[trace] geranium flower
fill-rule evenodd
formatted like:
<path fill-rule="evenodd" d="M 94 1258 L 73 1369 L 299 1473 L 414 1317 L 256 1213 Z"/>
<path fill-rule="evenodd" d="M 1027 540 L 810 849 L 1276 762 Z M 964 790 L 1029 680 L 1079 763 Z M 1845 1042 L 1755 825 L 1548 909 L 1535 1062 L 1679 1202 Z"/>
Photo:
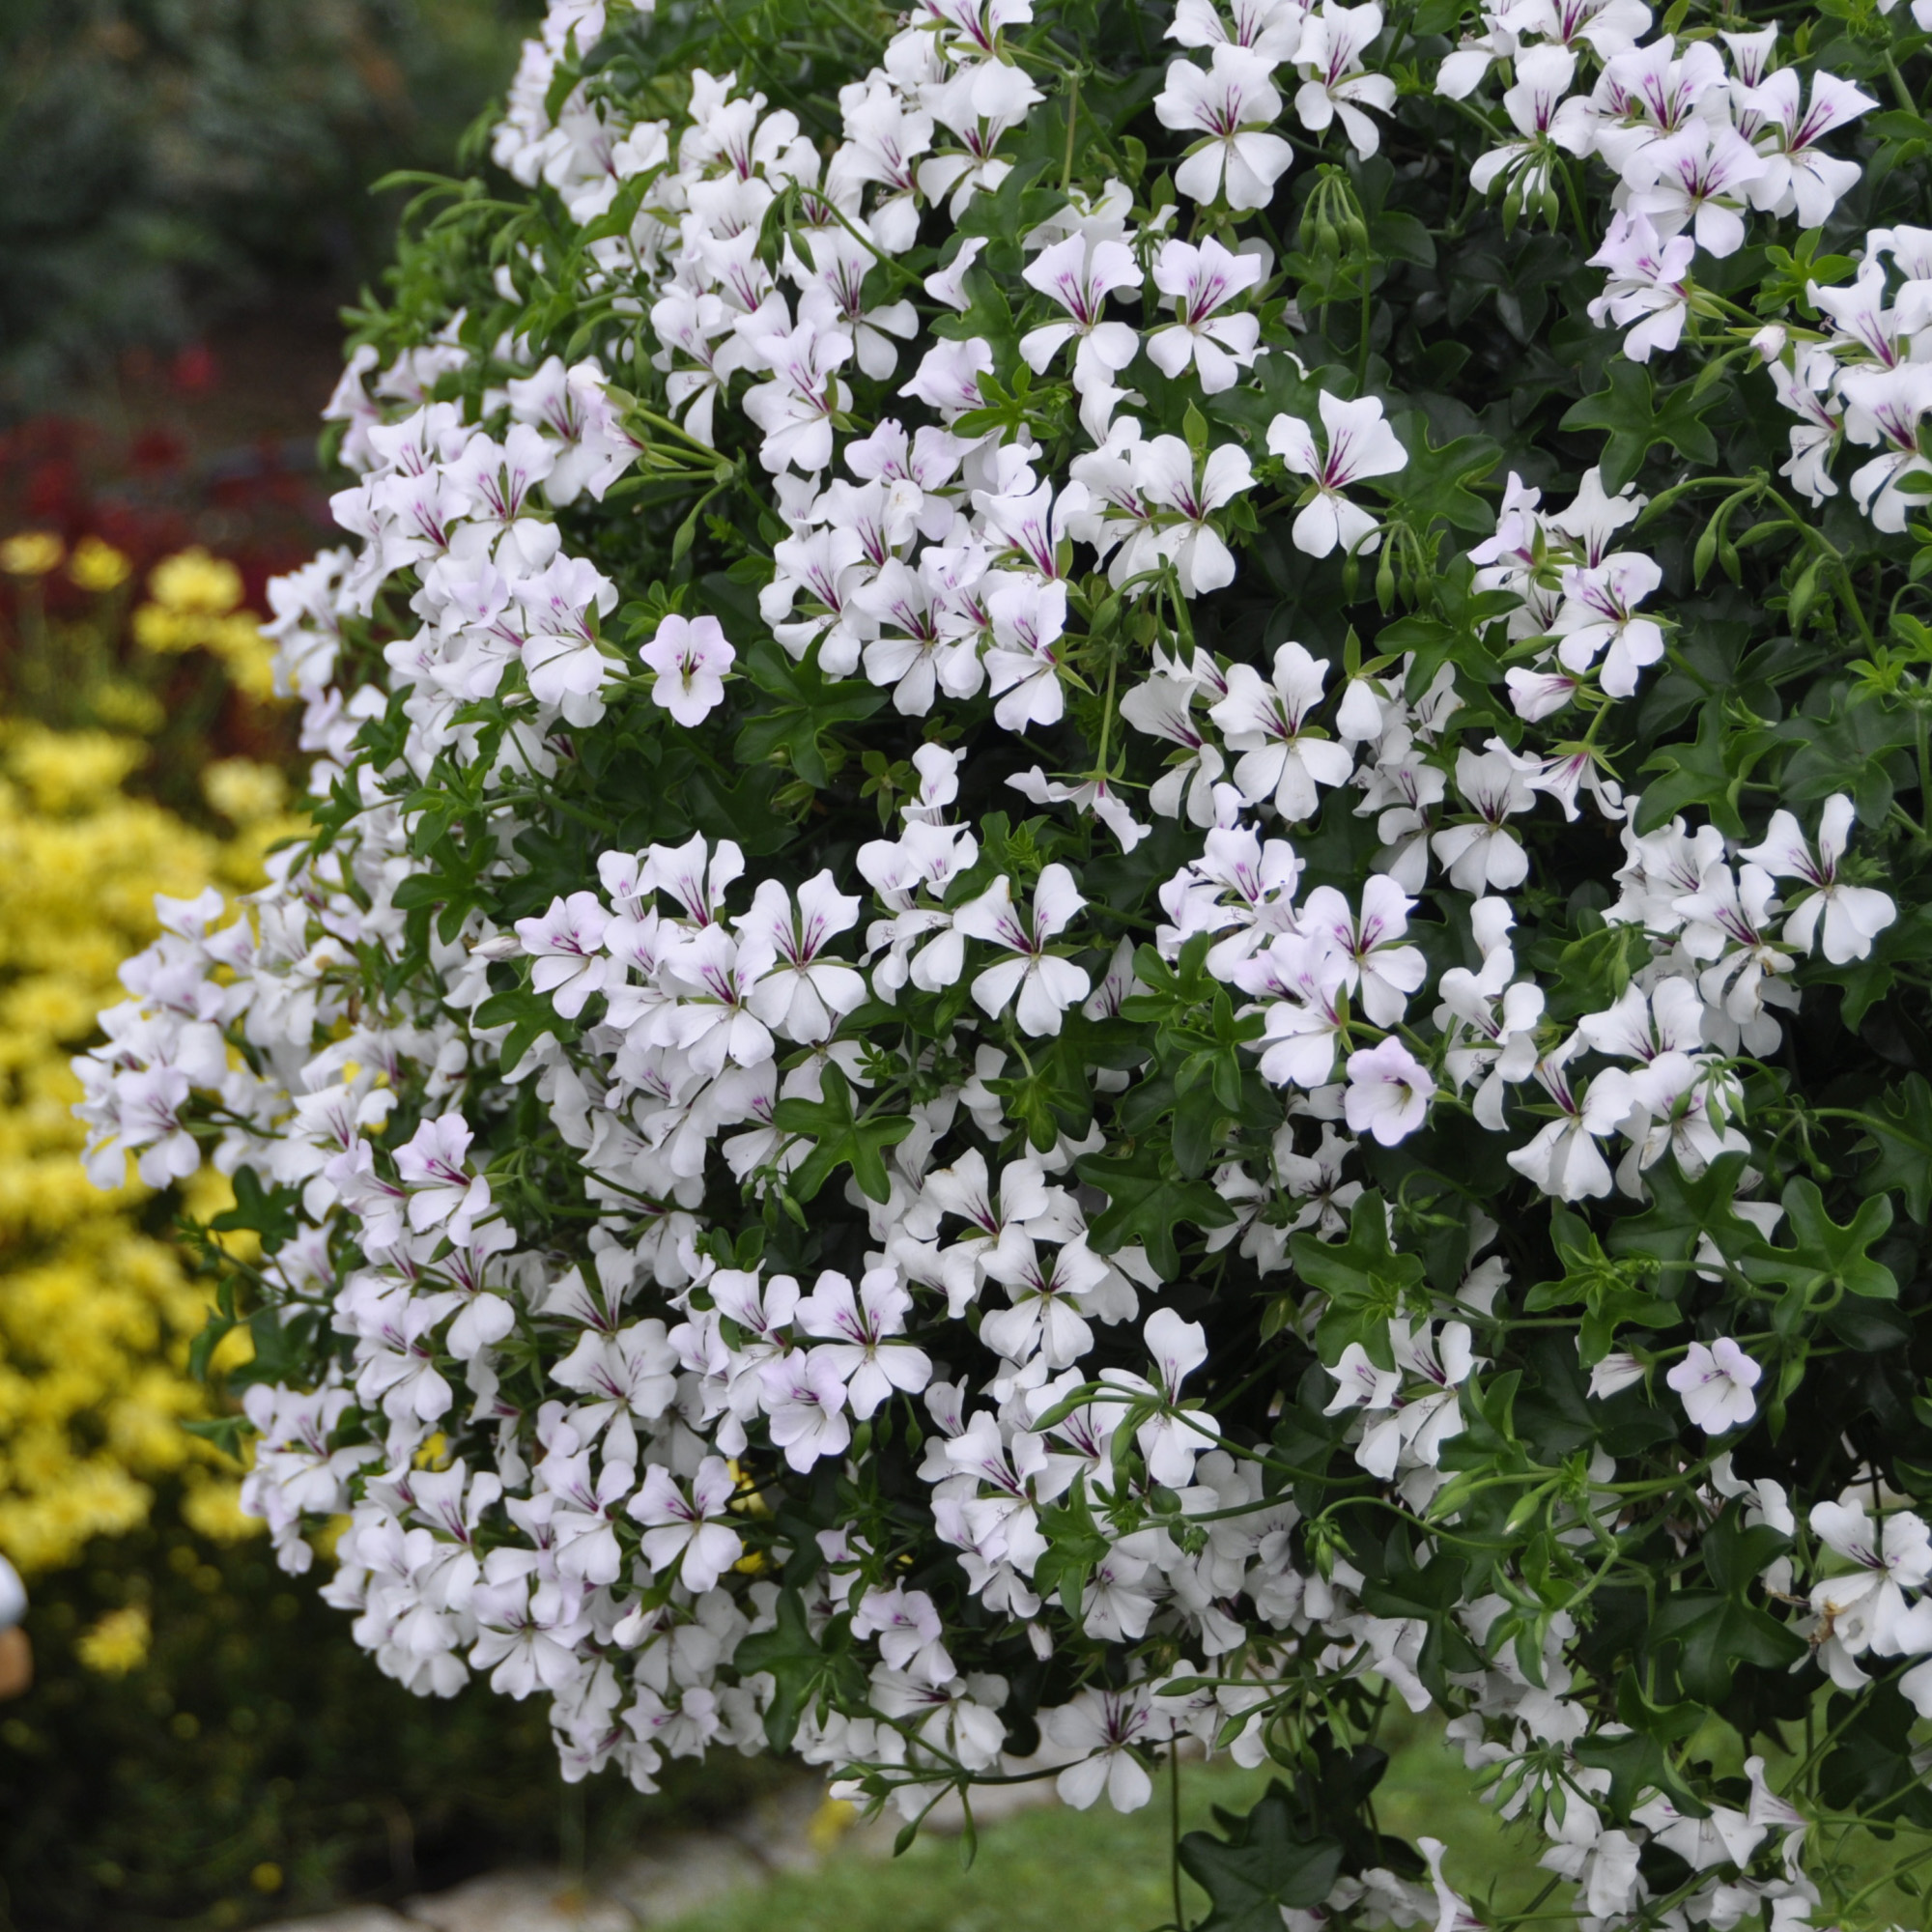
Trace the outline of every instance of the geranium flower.
<path fill-rule="evenodd" d="M 1753 1393 L 1764 1372 L 1732 1338 L 1721 1337 L 1709 1346 L 1696 1341 L 1690 1345 L 1685 1359 L 1668 1371 L 1665 1379 L 1679 1394 L 1690 1422 L 1708 1435 L 1719 1435 L 1748 1424 L 1756 1412 Z"/>
<path fill-rule="evenodd" d="M 991 1016 L 1011 1006 L 1021 1029 L 1035 1036 L 1052 1036 L 1061 1032 L 1064 1011 L 1086 998 L 1092 984 L 1085 970 L 1046 950 L 1086 904 L 1066 866 L 1056 864 L 1044 867 L 1036 884 L 1031 917 L 1013 900 L 1009 880 L 1003 874 L 980 896 L 957 909 L 952 923 L 961 933 L 1008 949 L 1018 956 L 981 971 L 972 982 L 973 999 Z"/>
<path fill-rule="evenodd" d="M 1436 1087 L 1428 1070 L 1400 1040 L 1391 1036 L 1373 1047 L 1350 1054 L 1347 1065 L 1349 1084 L 1345 1099 L 1345 1117 L 1352 1132 L 1368 1134 L 1383 1147 L 1394 1146 L 1421 1127 Z"/>
<path fill-rule="evenodd" d="M 1295 518 L 1292 535 L 1296 548 L 1315 557 L 1326 556 L 1337 548 L 1369 555 L 1379 546 L 1377 518 L 1342 494 L 1350 484 L 1375 476 L 1394 473 L 1406 467 L 1407 453 L 1384 418 L 1380 400 L 1370 396 L 1348 402 L 1323 390 L 1318 401 L 1326 449 L 1319 445 L 1309 423 L 1284 413 L 1273 418 L 1267 432 L 1267 447 L 1295 472 L 1310 478 L 1314 491 Z"/>
<path fill-rule="evenodd" d="M 645 667 L 657 673 L 651 696 L 655 703 L 669 712 L 677 723 L 689 727 L 698 724 L 724 699 L 724 680 L 735 661 L 735 651 L 716 618 L 705 614 L 694 620 L 675 613 L 663 618 L 656 633 L 639 653 Z"/>
<path fill-rule="evenodd" d="M 1280 117 L 1282 100 L 1271 80 L 1269 61 L 1247 47 L 1225 43 L 1214 45 L 1208 70 L 1180 59 L 1169 66 L 1164 91 L 1154 99 L 1155 115 L 1164 128 L 1206 136 L 1175 172 L 1176 187 L 1195 201 L 1208 204 L 1224 197 L 1233 210 L 1266 207 L 1275 183 L 1293 162 L 1293 150 L 1286 140 L 1264 130 Z"/>

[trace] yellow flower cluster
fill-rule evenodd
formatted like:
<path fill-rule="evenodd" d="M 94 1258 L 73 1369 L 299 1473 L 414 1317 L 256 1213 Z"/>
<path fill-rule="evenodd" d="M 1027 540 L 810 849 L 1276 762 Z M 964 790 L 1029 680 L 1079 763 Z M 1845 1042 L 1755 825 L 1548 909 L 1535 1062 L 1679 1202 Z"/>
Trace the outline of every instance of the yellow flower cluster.
<path fill-rule="evenodd" d="M 238 688 L 259 700 L 272 695 L 272 651 L 261 634 L 259 616 L 241 608 L 244 592 L 242 576 L 233 564 L 197 546 L 161 561 L 147 580 L 150 600 L 135 609 L 132 621 L 134 640 L 144 649 L 165 656 L 203 647 L 221 659 Z"/>
<path fill-rule="evenodd" d="M 233 1471 L 179 1425 L 206 1408 L 202 1388 L 185 1375 L 188 1345 L 205 1321 L 208 1294 L 165 1236 L 173 1207 L 133 1182 L 106 1197 L 92 1188 L 76 1161 L 83 1131 L 69 1110 L 80 1094 L 68 1059 L 94 1032 L 98 1010 L 119 999 L 118 962 L 155 937 L 154 894 L 191 897 L 212 882 L 239 892 L 260 884 L 262 848 L 289 829 L 282 774 L 237 758 L 209 766 L 202 779 L 210 804 L 241 828 L 230 841 L 216 840 L 121 787 L 146 755 L 140 742 L 100 731 L 59 732 L 21 721 L 0 724 L 0 1548 L 28 1577 L 72 1562 L 92 1537 L 128 1531 L 147 1520 L 158 1478 L 180 1479 L 189 1526 L 219 1541 L 252 1533 L 236 1509 Z M 80 1654 L 90 1666 L 111 1673 L 135 1667 L 146 1649 L 145 1613 L 128 1612 L 89 1633 Z M 233 1202 L 225 1181 L 210 1175 L 191 1181 L 181 1205 L 205 1219 Z M 230 1339 L 245 1351 L 245 1328 Z"/>

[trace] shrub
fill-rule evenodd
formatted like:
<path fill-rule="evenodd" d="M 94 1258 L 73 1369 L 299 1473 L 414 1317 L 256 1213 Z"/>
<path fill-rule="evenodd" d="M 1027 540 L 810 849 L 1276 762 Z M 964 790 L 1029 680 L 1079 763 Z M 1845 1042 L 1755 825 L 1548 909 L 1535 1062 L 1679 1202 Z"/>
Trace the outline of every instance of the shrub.
<path fill-rule="evenodd" d="M 546 1725 L 486 1692 L 430 1712 L 377 1677 L 330 1610 L 289 1588 L 237 1500 L 240 1469 L 205 1436 L 211 1404 L 188 1351 L 211 1313 L 211 1275 L 172 1225 L 185 1208 L 204 1222 L 236 1207 L 228 1181 L 212 1169 L 155 1187 L 133 1179 L 105 1201 L 79 1171 L 70 1055 L 92 1037 L 123 955 L 156 936 L 156 891 L 179 903 L 260 887 L 266 847 L 300 825 L 287 814 L 285 709 L 258 702 L 269 658 L 238 567 L 198 548 L 156 549 L 155 528 L 118 527 L 128 552 L 84 527 L 103 507 L 89 500 L 72 544 L 43 527 L 0 543 L 8 695 L 0 745 L 0 1548 L 30 1578 L 37 1685 L 0 1714 L 0 1922 L 43 1932 L 105 1932 L 188 1922 L 220 1926 L 364 1890 L 399 1894 L 454 1881 L 506 1855 L 584 1855 L 622 1839 L 652 1807 L 626 1790 L 587 1805 L 560 1795 Z M 676 1803 L 722 1805 L 744 1788 L 713 1776 L 704 1791 L 684 1779 Z M 245 1361 L 250 1338 L 236 1334 L 215 1361 Z M 253 1253 L 253 1236 L 223 1234 L 236 1255 Z"/>
<path fill-rule="evenodd" d="M 178 349 L 224 308 L 294 282 L 353 281 L 379 262 L 388 235 L 384 211 L 362 193 L 374 174 L 445 150 L 497 79 L 514 8 L 469 0 L 97 0 L 77 7 L 18 0 L 0 21 L 0 137 L 13 162 L 0 194 L 0 399 L 17 411 L 54 385 L 99 380 L 102 365 L 129 347 Z"/>
<path fill-rule="evenodd" d="M 83 1133 L 71 1112 L 81 1092 L 68 1062 L 94 1035 L 100 1003 L 117 995 L 120 960 L 156 935 L 156 894 L 184 904 L 262 884 L 264 847 L 294 830 L 279 768 L 240 756 L 203 761 L 199 826 L 127 788 L 153 754 L 143 729 L 183 751 L 182 719 L 212 716 L 226 700 L 231 664 L 246 676 L 263 658 L 257 620 L 236 611 L 242 588 L 232 567 L 193 551 L 161 561 L 143 588 L 127 555 L 97 536 L 67 548 L 53 533 L 27 531 L 0 545 L 13 608 L 5 660 L 12 699 L 0 739 L 0 1117 L 5 1132 L 0 1200 L 0 1547 L 30 1579 L 73 1563 L 94 1538 L 124 1533 L 147 1521 L 157 1478 L 185 1484 L 185 1519 L 216 1538 L 249 1536 L 223 1457 L 180 1427 L 209 1410 L 205 1391 L 186 1359 L 211 1307 L 209 1286 L 168 1240 L 167 1176 L 121 1187 L 108 1205 L 74 1167 Z M 212 1171 L 192 1179 L 184 1199 L 205 1220 L 234 1205 L 227 1183 Z M 101 1657 L 139 1648 L 128 1624 Z M 161 656 L 154 650 L 156 623 L 176 626 Z"/>
<path fill-rule="evenodd" d="M 1881 1923 L 1932 1830 L 1916 1725 L 1932 1711 L 1925 1239 L 1932 1205 L 1926 1023 L 1924 493 L 1925 35 L 1907 14 L 1509 7 L 928 0 L 907 18 L 771 0 L 654 14 L 568 0 L 527 49 L 492 152 L 512 184 L 433 189 L 336 399 L 352 536 L 275 591 L 282 673 L 305 697 L 318 833 L 241 921 L 184 923 L 128 969 L 134 998 L 83 1066 L 95 1160 L 232 1173 L 265 1263 L 230 1278 L 220 1322 L 252 1321 L 250 1506 L 297 1573 L 324 1518 L 351 1511 L 327 1590 L 386 1672 L 419 1691 L 543 1694 L 569 1777 L 725 1748 L 794 1747 L 909 1818 L 981 1776 L 1054 1776 L 1070 1803 L 1137 1808 L 1179 1735 L 1283 1772 L 1251 1815 L 1179 1847 L 1225 1926 L 1470 1922 L 1435 1842 L 1377 1830 L 1378 1724 L 1391 1698 L 1445 1712 L 1472 1775 L 1547 1839 L 1537 1914 L 1605 1925 Z"/>

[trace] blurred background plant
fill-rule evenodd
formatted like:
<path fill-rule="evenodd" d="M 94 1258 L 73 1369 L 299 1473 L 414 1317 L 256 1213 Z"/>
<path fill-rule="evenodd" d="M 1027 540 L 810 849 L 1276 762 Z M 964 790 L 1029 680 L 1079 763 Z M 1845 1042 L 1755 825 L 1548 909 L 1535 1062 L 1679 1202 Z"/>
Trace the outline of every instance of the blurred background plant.
<path fill-rule="evenodd" d="M 43 525 L 0 537 L 0 1548 L 27 1577 L 39 1681 L 0 1717 L 0 1923 L 17 1932 L 129 1932 L 161 1924 L 229 1926 L 297 1907 L 434 1887 L 514 1855 L 588 1858 L 664 1808 L 733 1804 L 747 1787 L 732 1768 L 661 1800 L 560 1786 L 545 1723 L 483 1693 L 432 1707 L 378 1677 L 312 1591 L 290 1590 L 234 1503 L 240 1468 L 190 1429 L 210 1408 L 188 1355 L 210 1303 L 190 1253 L 171 1238 L 179 1212 L 204 1221 L 233 1204 L 225 1185 L 98 1194 L 80 1170 L 70 1057 L 117 996 L 116 963 L 158 930 L 152 899 L 259 885 L 267 849 L 292 830 L 289 721 L 271 694 L 251 569 L 201 547 L 156 545 L 178 523 L 122 508 L 108 518 L 131 545 Z M 247 1357 L 244 1328 L 222 1346 L 229 1367 Z"/>
<path fill-rule="evenodd" d="M 311 1590 L 290 1590 L 234 1504 L 239 1468 L 185 1427 L 209 1412 L 186 1357 L 209 1298 L 174 1221 L 221 1212 L 217 1195 L 129 1186 L 103 1198 L 79 1170 L 69 1059 L 117 994 L 115 964 L 156 932 L 153 895 L 247 891 L 294 819 L 298 752 L 256 629 L 268 580 L 327 540 L 327 480 L 313 457 L 319 411 L 341 366 L 338 310 L 387 257 L 395 204 L 365 191 L 386 168 L 447 164 L 460 133 L 506 80 L 536 5 L 521 0 L 14 0 L 0 14 L 0 1548 L 27 1574 L 38 1682 L 0 1713 L 0 1927 L 7 1932 L 144 1932 L 156 1927 L 228 1927 L 354 1897 L 400 1897 L 520 1857 L 591 1861 L 655 1815 L 734 1809 L 753 1775 L 737 1759 L 650 1801 L 624 1789 L 561 1785 L 542 1717 L 484 1693 L 425 1705 L 376 1674 Z"/>
<path fill-rule="evenodd" d="M 533 11 L 521 0 L 11 0 L 0 12 L 0 149 L 9 158 L 0 185 L 0 414 L 110 379 L 128 354 L 188 357 L 176 372 L 191 388 L 207 370 L 194 356 L 210 327 L 251 305 L 286 312 L 293 303 L 324 318 L 386 258 L 396 199 L 371 200 L 366 186 L 391 167 L 446 164 L 461 131 L 507 78 L 515 42 Z"/>

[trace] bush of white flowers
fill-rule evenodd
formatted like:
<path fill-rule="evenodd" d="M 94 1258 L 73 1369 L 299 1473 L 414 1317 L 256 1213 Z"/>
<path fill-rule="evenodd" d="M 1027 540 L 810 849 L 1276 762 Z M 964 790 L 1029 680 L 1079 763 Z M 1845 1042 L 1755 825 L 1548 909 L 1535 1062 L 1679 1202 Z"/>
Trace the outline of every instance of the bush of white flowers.
<path fill-rule="evenodd" d="M 327 1518 L 346 1516 L 327 1591 L 386 1673 L 441 1695 L 474 1673 L 548 1703 L 567 1776 L 725 1748 L 792 1750 L 909 1821 L 980 1780 L 1053 1776 L 1068 1803 L 1138 1807 L 1182 1739 L 1282 1775 L 1251 1815 L 1179 1846 L 1221 1929 L 1520 1922 L 1452 1890 L 1439 1847 L 1377 1829 L 1383 1714 L 1435 1711 L 1548 1878 L 1528 1916 L 1605 1927 L 1869 1927 L 1923 1892 L 1932 1700 L 1932 4 L 1579 0 L 924 0 L 897 18 L 866 0 L 555 0 L 491 138 L 492 177 L 431 185 L 334 401 L 348 542 L 275 586 L 280 672 L 304 702 L 316 831 L 243 907 L 174 903 L 82 1069 L 97 1177 L 228 1172 L 263 1260 L 230 1274 L 217 1325 L 252 1324 L 248 1500 L 296 1572 Z"/>

